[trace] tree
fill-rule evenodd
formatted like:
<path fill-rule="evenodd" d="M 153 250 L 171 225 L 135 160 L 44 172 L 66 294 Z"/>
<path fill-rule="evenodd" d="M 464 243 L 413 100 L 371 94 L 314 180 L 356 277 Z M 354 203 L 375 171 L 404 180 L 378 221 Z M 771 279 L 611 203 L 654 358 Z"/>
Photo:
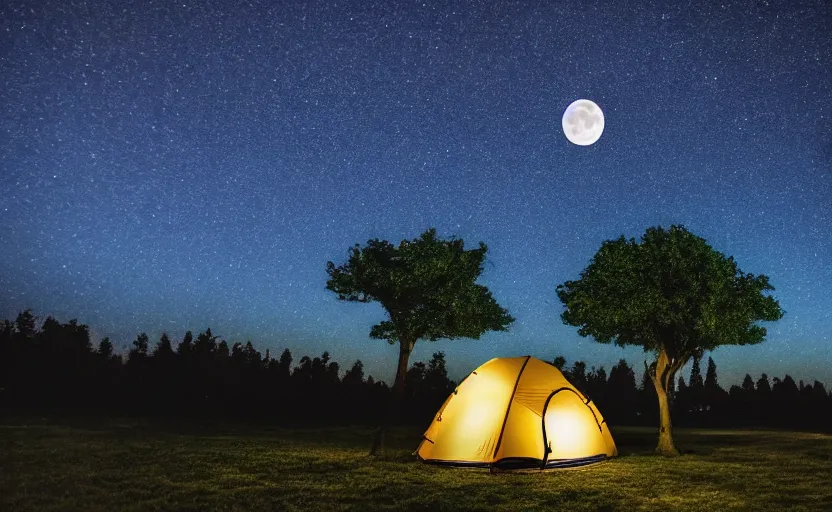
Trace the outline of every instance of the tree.
<path fill-rule="evenodd" d="M 193 337 L 191 331 L 187 331 L 184 336 L 182 342 L 178 345 L 177 350 L 177 354 L 180 356 L 185 356 L 190 353 L 193 347 Z"/>
<path fill-rule="evenodd" d="M 141 332 L 132 343 L 134 347 L 128 354 L 128 362 L 132 362 L 145 359 L 148 355 L 149 343 L 149 339 L 147 333 Z"/>
<path fill-rule="evenodd" d="M 604 406 L 606 405 L 605 394 L 607 383 L 607 376 L 605 368 L 602 366 L 597 369 L 593 366 L 587 376 L 586 387 L 586 395 L 592 399 L 597 404 Z"/>
<path fill-rule="evenodd" d="M 225 364 L 230 356 L 230 350 L 226 341 L 222 339 L 217 346 L 215 353 L 216 360 L 222 364 Z"/>
<path fill-rule="evenodd" d="M 24 338 L 30 339 L 34 338 L 37 333 L 37 328 L 36 326 L 37 318 L 29 308 L 18 314 L 14 324 L 15 331 Z"/>
<path fill-rule="evenodd" d="M 567 378 L 571 384 L 583 393 L 587 395 L 587 383 L 588 381 L 586 373 L 586 363 L 583 361 L 575 361 L 571 369 L 567 371 Z"/>
<path fill-rule="evenodd" d="M 149 394 L 153 397 L 152 404 L 157 410 L 161 409 L 167 412 L 175 410 L 175 398 L 172 392 L 175 384 L 176 356 L 173 350 L 172 344 L 168 334 L 163 332 L 152 352 L 151 363 L 151 371 L 153 375 L 149 382 L 150 386 Z"/>
<path fill-rule="evenodd" d="M 700 356 L 695 354 L 693 357 L 693 362 L 691 370 L 691 374 L 689 380 L 689 388 L 694 391 L 698 393 L 704 388 L 704 383 L 701 372 L 701 368 L 700 364 L 701 358 Z"/>
<path fill-rule="evenodd" d="M 559 355 L 554 358 L 552 365 L 556 367 L 558 370 L 563 371 L 564 368 L 566 364 L 566 360 L 564 356 Z"/>
<path fill-rule="evenodd" d="M 680 403 L 676 410 L 684 416 L 692 416 L 697 419 L 702 411 L 704 399 L 704 381 L 701 372 L 701 354 L 694 354 L 692 357 L 691 373 L 688 381 L 688 385 L 685 391 L 685 395 L 681 397 Z"/>
<path fill-rule="evenodd" d="M 281 385 L 285 385 L 290 377 L 291 373 L 292 357 L 290 350 L 287 347 L 281 354 L 276 367 L 277 375 Z"/>
<path fill-rule="evenodd" d="M 148 352 L 149 350 L 149 337 L 145 332 L 141 332 L 132 343 L 133 347 L 128 353 L 125 378 L 128 390 L 128 397 L 127 402 L 131 408 L 145 412 L 153 397 L 149 396 L 147 392 L 147 388 L 149 383 L 145 378 L 148 372 L 149 366 Z"/>
<path fill-rule="evenodd" d="M 452 383 L 448 377 L 444 352 L 439 351 L 433 354 L 431 359 L 428 363 L 425 373 L 425 381 L 430 392 L 439 395 L 443 401 L 452 390 Z"/>
<path fill-rule="evenodd" d="M 753 393 L 755 389 L 753 380 L 750 374 L 746 374 L 743 380 L 741 388 L 743 392 L 749 395 Z"/>
<path fill-rule="evenodd" d="M 638 392 L 635 374 L 633 369 L 625 359 L 620 359 L 618 363 L 612 367 L 607 384 L 607 406 L 603 409 L 605 417 L 609 414 L 611 422 L 619 424 L 631 424 L 636 420 L 635 413 L 638 401 Z"/>
<path fill-rule="evenodd" d="M 433 354 L 431 359 L 428 363 L 424 376 L 426 406 L 430 416 L 434 413 L 454 390 L 456 384 L 448 378 L 444 353 L 440 351 Z"/>
<path fill-rule="evenodd" d="M 705 380 L 704 381 L 704 388 L 706 391 L 706 393 L 716 393 L 722 390 L 720 386 L 719 386 L 717 374 L 717 368 L 715 363 L 711 356 L 709 357 Z"/>
<path fill-rule="evenodd" d="M 98 354 L 105 360 L 110 358 L 113 354 L 113 347 L 112 343 L 109 339 L 109 337 L 105 337 L 100 343 L 98 349 Z"/>
<path fill-rule="evenodd" d="M 353 390 L 359 389 L 364 383 L 364 377 L 363 364 L 360 360 L 356 360 L 351 369 L 345 372 L 342 382 L 347 389 L 352 392 L 356 392 Z"/>
<path fill-rule="evenodd" d="M 342 407 L 343 415 L 352 420 L 356 420 L 362 417 L 366 409 L 365 385 L 363 363 L 357 359 L 350 369 L 345 372 L 342 381 L 342 386 L 344 397 Z"/>
<path fill-rule="evenodd" d="M 768 407 L 774 417 L 774 423 L 778 426 L 785 426 L 790 423 L 795 423 L 800 421 L 800 416 L 798 408 L 799 390 L 797 385 L 792 377 L 787 374 L 781 381 L 778 377 L 773 378 L 771 394 L 771 398 Z"/>
<path fill-rule="evenodd" d="M 557 287 L 558 296 L 566 308 L 561 317 L 565 324 L 578 327 L 580 336 L 591 336 L 599 343 L 614 343 L 619 346 L 638 346 L 656 357 L 646 370 L 656 390 L 659 406 L 660 428 L 657 452 L 668 455 L 678 454 L 673 441 L 668 393 L 676 373 L 693 355 L 712 350 L 718 346 L 755 344 L 764 341 L 766 330 L 757 322 L 778 320 L 784 314 L 777 301 L 763 293 L 773 289 L 767 276 L 748 274 L 741 271 L 732 257 L 726 257 L 683 227 L 673 225 L 668 231 L 660 227 L 649 228 L 639 240 L 621 238 L 604 242 L 578 280 L 565 282 Z"/>
<path fill-rule="evenodd" d="M 655 423 L 659 418 L 656 412 L 655 404 L 657 400 L 657 393 L 652 379 L 649 372 L 649 367 L 645 360 L 644 364 L 645 370 L 642 374 L 641 382 L 638 388 L 638 410 L 639 415 L 642 419 L 642 424 Z"/>
<path fill-rule="evenodd" d="M 703 400 L 707 413 L 709 424 L 713 425 L 714 422 L 723 423 L 726 419 L 726 414 L 730 414 L 726 407 L 727 393 L 719 385 L 717 374 L 717 367 L 712 357 L 709 357 L 703 387 Z"/>
<path fill-rule="evenodd" d="M 172 360 L 175 355 L 173 351 L 171 342 L 167 333 L 162 333 L 158 342 L 156 346 L 153 351 L 154 358 L 163 359 L 166 361 Z"/>
<path fill-rule="evenodd" d="M 0 406 L 2 406 L 4 399 L 8 397 L 7 391 L 8 387 L 13 381 L 11 375 L 14 361 L 18 359 L 16 347 L 14 341 L 14 331 L 12 323 L 7 320 L 3 320 L 0 324 Z"/>
<path fill-rule="evenodd" d="M 255 349 L 251 341 L 249 339 L 244 347 L 243 353 L 244 357 L 245 365 L 249 370 L 256 370 L 262 368 L 262 356 L 260 352 Z M 210 328 L 208 332 L 210 333 Z"/>
<path fill-rule="evenodd" d="M 205 332 L 200 333 L 193 345 L 192 351 L 195 358 L 199 363 L 204 364 L 213 359 L 213 355 L 217 347 L 217 343 L 218 337 L 213 334 L 209 327 Z"/>
<path fill-rule="evenodd" d="M 399 346 L 398 364 L 388 414 L 376 433 L 371 454 L 384 449 L 384 438 L 389 424 L 395 417 L 403 395 L 409 358 L 417 341 L 464 338 L 478 339 L 488 330 L 503 331 L 515 320 L 493 298 L 489 290 L 475 282 L 482 272 L 487 248 L 481 241 L 477 249 L 465 250 L 463 241 L 458 239 L 438 240 L 435 229 L 429 229 L 414 241 L 404 240 L 397 247 L 385 240 L 372 239 L 363 248 L 357 244 L 349 249 L 348 262 L 338 267 L 332 262 L 327 262 L 326 269 L 329 278 L 325 287 L 337 295 L 339 300 L 362 302 L 380 302 L 389 318 L 373 326 L 370 332 L 370 338 L 382 339 Z"/>
<path fill-rule="evenodd" d="M 763 373 L 760 378 L 757 382 L 756 387 L 757 392 L 762 398 L 767 400 L 771 392 L 771 388 L 767 374 Z"/>
<path fill-rule="evenodd" d="M 823 404 L 823 402 L 826 397 L 826 391 L 823 383 L 819 382 L 820 381 L 815 380 L 813 386 L 812 396 L 814 400 L 816 400 L 818 404 Z"/>
<path fill-rule="evenodd" d="M 414 411 L 418 409 L 421 414 L 421 409 L 424 404 L 424 395 L 426 366 L 422 361 L 417 361 L 411 365 L 407 372 L 405 389 L 402 399 L 404 404 L 407 404 L 404 414 L 408 420 L 412 420 L 414 415 Z"/>

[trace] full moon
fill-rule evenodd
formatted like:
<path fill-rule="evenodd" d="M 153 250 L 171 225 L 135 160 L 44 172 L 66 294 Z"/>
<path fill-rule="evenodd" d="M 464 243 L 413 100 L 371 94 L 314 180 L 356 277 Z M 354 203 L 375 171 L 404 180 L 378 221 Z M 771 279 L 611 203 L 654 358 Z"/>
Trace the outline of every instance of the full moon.
<path fill-rule="evenodd" d="M 602 111 L 599 106 L 592 101 L 585 99 L 579 99 L 570 104 L 563 114 L 562 123 L 563 132 L 569 141 L 577 145 L 586 146 L 593 144 L 600 138 L 604 128 L 604 116 Z"/>

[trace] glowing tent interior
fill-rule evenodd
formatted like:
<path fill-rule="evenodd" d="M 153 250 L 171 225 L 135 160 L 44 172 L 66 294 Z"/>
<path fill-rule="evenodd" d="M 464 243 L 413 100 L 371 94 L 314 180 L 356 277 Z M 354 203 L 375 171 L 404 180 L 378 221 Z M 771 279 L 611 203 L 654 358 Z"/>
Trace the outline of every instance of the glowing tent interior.
<path fill-rule="evenodd" d="M 442 465 L 514 469 L 573 467 L 602 461 L 618 453 L 607 425 L 595 405 L 571 384 L 557 368 L 538 359 L 526 356 L 493 359 L 482 365 L 465 378 L 443 404 L 425 433 L 416 453 L 421 461 Z"/>

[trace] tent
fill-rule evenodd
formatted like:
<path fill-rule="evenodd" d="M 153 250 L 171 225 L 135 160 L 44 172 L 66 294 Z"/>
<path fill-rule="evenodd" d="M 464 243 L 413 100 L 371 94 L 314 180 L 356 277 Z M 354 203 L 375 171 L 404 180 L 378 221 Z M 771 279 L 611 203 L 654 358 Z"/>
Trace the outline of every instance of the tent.
<path fill-rule="evenodd" d="M 503 469 L 542 469 L 577 466 L 599 462 L 616 455 L 617 450 L 607 425 L 595 405 L 571 384 L 556 367 L 530 356 L 493 359 L 482 365 L 465 378 L 443 404 L 425 433 L 416 453 L 421 461 L 441 465 Z"/>

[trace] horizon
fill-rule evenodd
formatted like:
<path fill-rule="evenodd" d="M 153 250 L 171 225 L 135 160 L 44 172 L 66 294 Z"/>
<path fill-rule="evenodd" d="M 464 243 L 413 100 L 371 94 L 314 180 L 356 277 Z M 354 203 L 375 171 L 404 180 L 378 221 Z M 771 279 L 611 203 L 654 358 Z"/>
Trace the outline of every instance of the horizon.
<path fill-rule="evenodd" d="M 12 319 L 23 309 L 89 325 L 94 341 L 107 336 L 120 348 L 146 331 L 154 344 L 164 329 L 173 337 L 210 328 L 222 337 L 313 357 L 327 349 L 341 365 L 362 359 L 366 372 L 390 383 L 396 367 L 396 349 L 369 337 L 370 326 L 386 318 L 379 304 L 344 304 L 326 289 L 325 262 L 344 263 L 348 247 L 377 237 L 396 244 L 434 226 L 442 238 L 457 236 L 471 248 L 481 241 L 489 246 L 480 282 L 517 319 L 507 332 L 486 334 L 480 339 L 416 343 L 413 362 L 442 350 L 456 379 L 493 357 L 532 354 L 551 361 L 556 355 L 607 368 L 624 357 L 639 371 L 642 351 L 598 344 L 562 324 L 555 286 L 577 278 L 605 239 L 640 237 L 649 226 L 680 224 L 735 261 L 743 272 L 768 275 L 785 317 L 766 326 L 769 335 L 760 345 L 716 349 L 720 381 L 738 383 L 750 371 L 832 384 L 832 65 L 832 2 L 751 4 L 737 1 L 685 6 L 656 1 L 603 5 L 571 0 L 549 4 L 311 2 L 279 6 L 253 2 L 238 6 L 222 0 L 185 4 L 119 6 L 94 0 L 74 4 L 10 6 L 2 11 L 7 51 L 0 59 L 5 88 L 0 88 L 0 248 L 0 315 Z M 578 98 L 592 100 L 604 113 L 604 131 L 595 143 L 581 147 L 567 140 L 562 128 L 563 111 Z"/>
<path fill-rule="evenodd" d="M 341 360 L 333 351 L 325 349 L 317 353 L 304 353 L 294 350 L 289 346 L 264 346 L 255 339 L 228 339 L 209 326 L 203 329 L 189 329 L 177 335 L 169 331 L 147 332 L 151 353 L 155 347 L 163 333 L 167 334 L 175 352 L 187 332 L 191 332 L 194 338 L 209 328 L 219 341 L 225 341 L 230 349 L 234 343 L 246 344 L 249 340 L 264 359 L 268 348 L 270 359 L 278 360 L 284 349 L 289 349 L 292 356 L 292 371 L 297 367 L 301 358 L 307 355 L 311 358 L 320 357 L 324 351 L 328 352 L 332 362 L 339 363 L 339 378 L 359 359 L 363 365 L 365 378 L 372 376 L 374 380 L 385 382 L 388 386 L 392 385 L 395 369 L 386 370 L 383 359 L 379 366 L 380 372 L 371 372 L 368 368 L 367 361 L 360 357 L 348 360 Z M 773 373 L 765 371 L 725 372 L 722 368 L 717 352 L 727 347 L 721 347 L 715 351 L 705 352 L 701 359 L 702 374 L 704 378 L 708 358 L 712 357 L 716 364 L 719 385 L 727 392 L 732 385 L 740 385 L 746 374 L 750 375 L 755 382 L 765 373 L 770 382 L 776 377 L 783 378 L 788 374 L 797 383 L 811 384 L 816 381 L 826 385 L 831 383 L 819 378 L 785 373 Z M 474 364 L 470 368 L 448 359 L 448 352 L 440 348 L 433 350 L 432 346 L 440 343 L 421 341 L 416 346 L 424 345 L 423 350 L 414 350 L 409 362 L 409 369 L 416 362 L 427 363 L 435 352 L 444 352 L 449 379 L 458 383 L 478 367 L 492 358 Z M 636 360 L 623 355 L 609 364 L 598 364 L 593 360 L 566 357 L 566 369 L 571 368 L 575 362 L 582 361 L 587 365 L 586 371 L 603 368 L 608 376 L 611 368 L 621 359 L 625 359 L 635 373 L 637 385 L 641 383 L 644 371 L 641 362 L 650 360 L 649 356 Z M 132 345 L 132 340 L 142 332 L 138 332 L 130 341 L 110 340 L 113 345 L 113 353 L 119 355 L 125 362 Z M 94 326 L 89 325 L 78 318 L 53 318 L 62 323 L 76 319 L 79 324 L 88 325 L 93 350 L 97 350 L 100 343 L 106 335 L 94 340 Z M 558 356 L 565 354 L 559 353 L 548 356 L 534 353 L 514 354 L 507 352 L 495 357 L 514 357 L 531 356 L 550 363 Z M 677 372 L 674 381 L 675 386 L 681 376 L 688 383 L 693 362 L 692 359 Z M 626 349 L 610 345 L 606 348 L 615 348 L 623 352 L 646 354 L 639 348 L 628 347 Z M 38 323 L 38 328 L 49 315 L 39 315 L 33 311 Z M 732 375 L 726 380 L 725 374 Z M 460 341 L 444 340 L 452 343 Z M 15 320 L 7 318 L 11 323 Z M 368 340 L 377 342 L 384 340 Z"/>

